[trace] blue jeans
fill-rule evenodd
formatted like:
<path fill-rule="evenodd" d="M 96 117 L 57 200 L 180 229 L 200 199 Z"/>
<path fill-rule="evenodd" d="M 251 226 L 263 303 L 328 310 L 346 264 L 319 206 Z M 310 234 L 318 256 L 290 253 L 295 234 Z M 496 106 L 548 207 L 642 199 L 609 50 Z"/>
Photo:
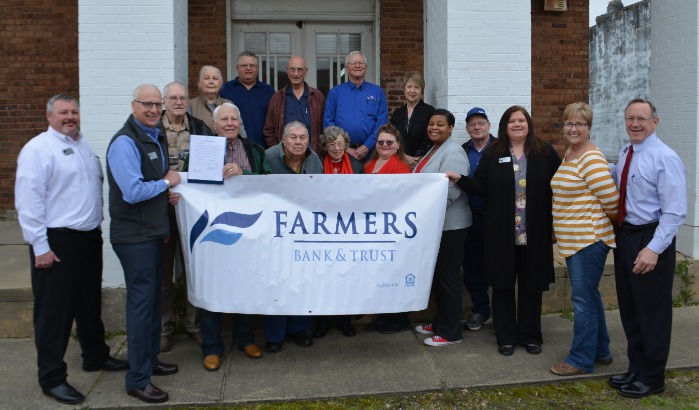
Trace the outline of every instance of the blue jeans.
<path fill-rule="evenodd" d="M 201 331 L 203 339 L 201 349 L 204 356 L 213 355 L 223 355 L 225 348 L 224 342 L 221 333 L 221 324 L 223 313 L 209 311 L 202 309 L 200 310 L 201 318 Z M 254 344 L 254 335 L 252 331 L 251 324 L 252 315 L 244 314 L 231 314 L 232 324 L 232 334 L 234 343 L 236 348 L 242 349 L 247 346 Z"/>
<path fill-rule="evenodd" d="M 265 315 L 263 318 L 263 327 L 267 341 L 272 342 L 282 342 L 287 334 L 292 334 L 310 331 L 312 323 L 312 316 L 295 316 L 273 315 Z"/>
<path fill-rule="evenodd" d="M 572 302 L 574 310 L 574 335 L 569 354 L 565 361 L 570 365 L 578 368 L 586 372 L 594 371 L 594 363 L 596 359 L 605 359 L 611 356 L 609 335 L 606 325 L 605 310 L 598 287 L 605 264 L 606 257 L 610 248 L 602 242 L 597 242 L 588 246 L 566 259 L 567 266 L 572 288 Z"/>

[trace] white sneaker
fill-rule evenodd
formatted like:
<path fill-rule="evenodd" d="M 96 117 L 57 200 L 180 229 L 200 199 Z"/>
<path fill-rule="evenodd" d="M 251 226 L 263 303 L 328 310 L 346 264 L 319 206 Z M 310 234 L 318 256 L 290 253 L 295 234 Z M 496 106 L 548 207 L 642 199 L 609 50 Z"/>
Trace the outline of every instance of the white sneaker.
<path fill-rule="evenodd" d="M 430 324 L 420 325 L 415 327 L 415 331 L 418 333 L 426 335 L 434 335 L 433 326 L 431 323 Z"/>
<path fill-rule="evenodd" d="M 440 336 L 434 336 L 424 339 L 423 342 L 424 344 L 430 346 L 444 346 L 454 344 L 458 344 L 462 342 L 462 339 L 455 341 L 449 341 L 445 339 Z"/>

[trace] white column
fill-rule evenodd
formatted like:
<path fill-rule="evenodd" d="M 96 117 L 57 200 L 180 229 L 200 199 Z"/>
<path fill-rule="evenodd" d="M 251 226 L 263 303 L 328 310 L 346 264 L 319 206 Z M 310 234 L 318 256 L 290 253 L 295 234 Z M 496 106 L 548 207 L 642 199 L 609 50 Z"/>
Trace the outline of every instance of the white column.
<path fill-rule="evenodd" d="M 427 102 L 438 108 L 447 108 L 457 117 L 453 136 L 463 141 L 468 138 L 465 128 L 465 115 L 474 105 L 485 109 L 492 124 L 491 133 L 496 134 L 500 116 L 509 106 L 517 104 L 531 110 L 531 2 L 519 0 L 481 0 L 473 1 L 451 0 L 425 0 L 425 76 L 427 84 Z"/>
<path fill-rule="evenodd" d="M 660 121 L 657 131 L 659 137 L 678 153 L 686 167 L 688 213 L 685 222 L 677 237 L 677 250 L 694 258 L 699 258 L 699 231 L 697 224 L 699 217 L 699 208 L 697 203 L 699 146 L 697 142 L 699 130 L 699 7 L 696 0 L 652 0 L 651 5 L 651 97 L 658 110 Z"/>
<path fill-rule="evenodd" d="M 81 129 L 102 160 L 103 164 L 108 144 L 115 132 L 119 130 L 131 112 L 130 104 L 134 88 L 141 83 L 152 83 L 162 89 L 165 84 L 177 80 L 187 83 L 188 71 L 187 26 L 187 1 L 153 0 L 123 0 L 117 3 L 105 2 L 97 0 L 79 0 L 79 68 L 81 115 Z M 124 287 L 123 271 L 109 244 L 108 190 L 105 170 L 104 207 L 105 220 L 103 224 L 104 248 L 104 287 Z"/>

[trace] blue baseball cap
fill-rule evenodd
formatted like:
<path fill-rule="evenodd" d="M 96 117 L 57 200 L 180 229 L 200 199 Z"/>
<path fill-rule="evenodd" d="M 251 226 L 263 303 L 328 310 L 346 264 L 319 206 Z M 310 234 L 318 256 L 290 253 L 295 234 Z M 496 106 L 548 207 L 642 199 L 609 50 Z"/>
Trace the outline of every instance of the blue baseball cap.
<path fill-rule="evenodd" d="M 477 115 L 481 116 L 488 120 L 485 110 L 479 107 L 475 107 L 468 111 L 466 118 L 466 122 L 468 122 L 471 117 Z"/>

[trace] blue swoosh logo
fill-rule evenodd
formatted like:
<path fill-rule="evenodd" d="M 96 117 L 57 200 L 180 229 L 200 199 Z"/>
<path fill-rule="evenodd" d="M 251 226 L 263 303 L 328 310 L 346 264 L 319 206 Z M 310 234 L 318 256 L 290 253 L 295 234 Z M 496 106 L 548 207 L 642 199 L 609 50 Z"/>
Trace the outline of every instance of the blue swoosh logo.
<path fill-rule="evenodd" d="M 190 240 L 190 252 L 191 252 L 196 241 L 205 229 L 208 223 L 208 212 L 206 209 L 201 216 L 193 226 L 191 231 Z"/>
<path fill-rule="evenodd" d="M 215 218 L 211 225 L 220 224 L 241 228 L 247 228 L 251 226 L 258 220 L 262 213 L 262 211 L 258 212 L 260 213 L 250 215 L 233 212 L 225 212 L 221 214 Z"/>
<path fill-rule="evenodd" d="M 211 242 L 218 243 L 224 245 L 231 245 L 235 243 L 242 237 L 242 233 L 231 232 L 219 229 L 210 232 L 203 238 L 201 242 Z"/>

